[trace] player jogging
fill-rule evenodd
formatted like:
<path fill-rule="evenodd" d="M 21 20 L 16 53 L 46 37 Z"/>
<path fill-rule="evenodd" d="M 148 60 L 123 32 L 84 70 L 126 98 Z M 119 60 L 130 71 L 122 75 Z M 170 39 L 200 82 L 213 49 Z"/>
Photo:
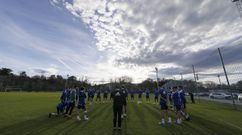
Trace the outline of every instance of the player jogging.
<path fill-rule="evenodd" d="M 179 86 L 179 91 L 178 89 L 180 96 L 182 105 L 181 109 L 181 113 L 185 120 L 189 120 L 190 119 L 189 115 L 186 111 L 186 101 L 185 92 L 183 88 L 183 86 Z"/>
<path fill-rule="evenodd" d="M 95 92 L 93 88 L 91 88 L 89 92 L 90 100 L 89 99 L 90 102 L 90 106 L 93 102 L 94 96 L 95 96 Z"/>
<path fill-rule="evenodd" d="M 170 116 L 168 112 L 168 107 L 167 102 L 168 98 L 167 91 L 163 88 L 161 88 L 159 92 L 160 94 L 160 102 L 161 116 L 162 117 L 161 122 L 158 123 L 164 125 L 165 125 L 165 117 L 168 117 L 168 123 L 172 123 L 171 117 Z"/>
<path fill-rule="evenodd" d="M 154 104 L 158 104 L 159 91 L 157 90 L 155 90 L 154 95 L 154 102 L 155 100 Z"/>
<path fill-rule="evenodd" d="M 142 103 L 142 96 L 143 92 L 140 88 L 138 91 L 138 104 Z"/>
<path fill-rule="evenodd" d="M 181 114 L 181 107 L 182 105 L 180 95 L 178 90 L 176 86 L 174 87 L 173 88 L 172 100 L 173 102 L 174 108 L 176 112 L 176 116 L 177 118 L 176 122 L 177 124 L 181 124 L 182 123 Z"/>
<path fill-rule="evenodd" d="M 98 88 L 97 92 L 96 103 L 98 100 L 101 104 L 101 90 L 99 89 Z"/>
<path fill-rule="evenodd" d="M 130 91 L 130 96 L 132 101 L 134 101 L 134 96 L 135 92 L 132 88 Z"/>
<path fill-rule="evenodd" d="M 123 99 L 123 112 L 122 117 L 126 117 L 127 115 L 127 101 L 128 93 L 124 86 L 122 86 L 121 91 L 122 91 Z"/>
<path fill-rule="evenodd" d="M 85 89 L 82 87 L 78 95 L 77 94 L 78 99 L 78 103 L 77 112 L 78 116 L 77 114 L 77 120 L 80 121 L 81 120 L 80 115 L 80 111 L 83 110 L 84 114 L 84 120 L 89 120 L 87 113 L 86 105 L 85 102 L 86 96 Z"/>
<path fill-rule="evenodd" d="M 150 101 L 150 93 L 149 89 L 146 89 L 145 94 L 146 92 L 146 102 L 149 103 Z"/>
<path fill-rule="evenodd" d="M 103 94 L 103 102 L 104 104 L 107 100 L 108 96 L 108 90 L 105 90 Z"/>

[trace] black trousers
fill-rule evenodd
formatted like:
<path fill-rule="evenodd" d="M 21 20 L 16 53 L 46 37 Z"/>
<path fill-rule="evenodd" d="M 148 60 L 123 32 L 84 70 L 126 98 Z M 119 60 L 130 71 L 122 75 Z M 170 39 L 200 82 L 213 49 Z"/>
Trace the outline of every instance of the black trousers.
<path fill-rule="evenodd" d="M 122 111 L 122 105 L 120 106 L 113 106 L 113 115 L 114 113 L 113 122 L 113 127 L 116 127 L 117 120 L 118 122 L 118 127 L 122 128 L 121 127 L 122 121 L 121 117 Z"/>
<path fill-rule="evenodd" d="M 73 110 L 75 106 L 75 102 L 71 102 L 71 104 L 70 102 L 66 109 L 66 113 L 64 114 L 68 114 L 68 112 L 70 116 L 71 115 Z"/>

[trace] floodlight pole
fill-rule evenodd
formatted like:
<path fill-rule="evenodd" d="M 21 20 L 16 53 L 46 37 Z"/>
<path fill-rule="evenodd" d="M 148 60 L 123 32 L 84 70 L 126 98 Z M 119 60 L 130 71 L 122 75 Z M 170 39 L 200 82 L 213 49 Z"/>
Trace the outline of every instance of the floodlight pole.
<path fill-rule="evenodd" d="M 192 65 L 194 77 L 196 90 L 197 96 L 199 101 L 200 101 L 200 97 L 198 93 L 197 79 L 196 76 L 195 67 L 196 66 Z"/>
<path fill-rule="evenodd" d="M 227 73 L 224 62 L 223 57 L 221 53 L 221 51 L 219 47 L 218 50 L 220 57 L 223 68 L 224 72 L 227 82 L 228 87 L 231 88 L 230 85 L 230 84 Z M 234 108 L 236 109 L 235 101 L 234 100 L 233 95 L 231 89 L 230 92 L 233 103 Z"/>

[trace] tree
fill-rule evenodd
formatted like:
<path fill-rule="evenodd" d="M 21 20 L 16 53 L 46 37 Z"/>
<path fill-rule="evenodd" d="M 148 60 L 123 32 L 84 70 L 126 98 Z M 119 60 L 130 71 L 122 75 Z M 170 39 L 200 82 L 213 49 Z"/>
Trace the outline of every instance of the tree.
<path fill-rule="evenodd" d="M 12 71 L 11 69 L 7 68 L 4 68 L 0 69 L 0 75 L 5 76 L 11 75 Z"/>
<path fill-rule="evenodd" d="M 19 74 L 20 77 L 27 77 L 27 75 L 25 71 L 21 71 Z"/>

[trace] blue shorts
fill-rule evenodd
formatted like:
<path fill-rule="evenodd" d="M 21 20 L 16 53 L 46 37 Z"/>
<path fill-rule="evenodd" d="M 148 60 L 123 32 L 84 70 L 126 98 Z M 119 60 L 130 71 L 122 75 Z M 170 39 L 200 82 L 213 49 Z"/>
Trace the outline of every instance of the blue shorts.
<path fill-rule="evenodd" d="M 78 109 L 86 110 L 85 104 L 78 104 L 78 108 L 77 106 Z"/>
<path fill-rule="evenodd" d="M 174 106 L 176 110 L 176 111 L 180 111 L 182 106 L 180 105 L 174 105 Z"/>
<path fill-rule="evenodd" d="M 168 110 L 168 107 L 166 103 L 160 103 L 160 106 L 161 110 Z"/>

